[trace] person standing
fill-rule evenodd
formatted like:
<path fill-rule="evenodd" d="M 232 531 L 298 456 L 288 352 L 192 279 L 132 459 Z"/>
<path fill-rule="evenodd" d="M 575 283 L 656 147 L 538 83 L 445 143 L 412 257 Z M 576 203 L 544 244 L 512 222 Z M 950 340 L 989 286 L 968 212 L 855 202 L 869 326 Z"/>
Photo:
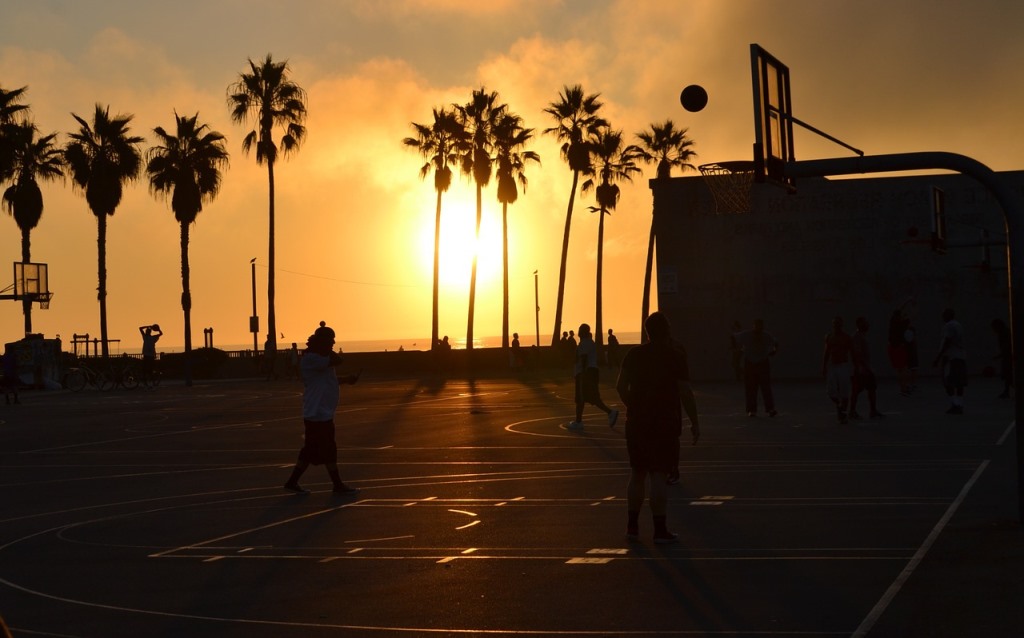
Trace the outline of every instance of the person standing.
<path fill-rule="evenodd" d="M 902 309 L 895 309 L 889 320 L 887 352 L 890 363 L 897 375 L 902 396 L 910 396 L 910 373 L 908 365 L 909 357 L 906 334 L 910 322 L 903 314 Z"/>
<path fill-rule="evenodd" d="M 967 384 L 967 368 L 964 341 L 963 327 L 955 318 L 955 311 L 951 308 L 946 308 L 942 315 L 944 323 L 942 340 L 938 354 L 933 362 L 933 366 L 942 366 L 942 377 L 945 390 L 950 400 L 950 406 L 945 413 L 955 415 L 962 415 L 964 390 Z"/>
<path fill-rule="evenodd" d="M 778 344 L 772 335 L 764 330 L 764 323 L 762 319 L 755 319 L 752 330 L 740 332 L 735 335 L 737 344 L 742 352 L 744 365 L 745 403 L 748 418 L 757 416 L 758 392 L 760 391 L 765 410 L 770 417 L 775 417 L 777 413 L 771 384 L 770 359 L 778 351 Z"/>
<path fill-rule="evenodd" d="M 592 336 L 590 326 L 584 323 L 579 326 L 579 343 L 575 350 L 574 378 L 575 382 L 575 404 L 576 408 L 575 419 L 567 425 L 571 429 L 582 429 L 584 405 L 588 403 L 597 407 L 607 414 L 609 427 L 614 427 L 618 417 L 619 411 L 611 408 L 604 403 L 600 395 L 599 386 L 599 374 L 597 348 Z"/>
<path fill-rule="evenodd" d="M 851 356 L 853 368 L 852 386 L 849 415 L 850 419 L 858 420 L 862 418 L 856 411 L 857 400 L 862 390 L 867 392 L 869 403 L 869 418 L 881 418 L 885 416 L 877 410 L 877 378 L 873 370 L 870 355 L 870 348 L 867 338 L 869 323 L 865 317 L 857 317 L 856 322 L 857 329 L 851 339 Z"/>
<path fill-rule="evenodd" d="M 606 354 L 608 367 L 616 368 L 619 364 L 620 356 L 619 351 L 620 345 L 616 335 L 613 334 L 613 329 L 609 328 L 607 332 L 607 337 Z"/>
<path fill-rule="evenodd" d="M 1010 395 L 1010 390 L 1013 378 L 1013 359 L 1011 334 L 1006 324 L 1000 319 L 993 319 L 991 326 L 997 337 L 998 349 L 998 353 L 996 357 L 1000 362 L 1000 377 L 1003 382 L 1003 389 L 997 398 L 1008 398 Z"/>
<path fill-rule="evenodd" d="M 825 346 L 822 364 L 822 373 L 826 380 L 826 386 L 828 395 L 837 408 L 837 419 L 840 424 L 846 424 L 851 391 L 851 379 L 852 371 L 850 359 L 851 351 L 851 337 L 844 331 L 843 320 L 841 316 L 837 316 L 833 319 L 832 330 L 825 336 Z"/>
<path fill-rule="evenodd" d="M 141 381 L 144 386 L 148 387 L 152 381 L 156 357 L 156 344 L 162 335 L 161 327 L 157 324 L 153 324 L 139 327 L 140 333 L 142 337 L 142 354 Z"/>
<path fill-rule="evenodd" d="M 631 472 L 627 488 L 627 539 L 634 540 L 639 537 L 639 519 L 649 484 L 649 500 L 654 528 L 654 543 L 674 543 L 679 538 L 667 527 L 667 481 L 670 474 L 678 469 L 679 441 L 682 431 L 682 413 L 684 408 L 690 418 L 693 445 L 697 443 L 700 433 L 696 402 L 688 383 L 688 367 L 685 352 L 672 344 L 670 324 L 664 314 L 654 311 L 644 323 L 649 342 L 630 349 L 623 358 L 615 388 L 626 409 L 626 440 Z"/>
<path fill-rule="evenodd" d="M 340 397 L 340 384 L 356 384 L 360 375 L 354 374 L 338 376 L 335 369 L 341 362 L 342 357 L 334 352 L 335 332 L 322 321 L 320 326 L 308 340 L 306 349 L 300 361 L 300 368 L 304 385 L 303 400 L 304 442 L 291 475 L 283 487 L 295 493 L 309 493 L 297 482 L 310 465 L 324 465 L 332 482 L 334 494 L 350 495 L 359 491 L 342 482 L 337 464 L 334 416 Z"/>

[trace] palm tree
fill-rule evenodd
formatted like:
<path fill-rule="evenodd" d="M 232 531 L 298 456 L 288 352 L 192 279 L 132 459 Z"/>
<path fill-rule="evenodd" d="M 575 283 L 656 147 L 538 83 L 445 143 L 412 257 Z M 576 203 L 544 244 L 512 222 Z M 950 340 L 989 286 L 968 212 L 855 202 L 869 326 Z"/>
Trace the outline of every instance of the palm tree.
<path fill-rule="evenodd" d="M 258 64 L 249 58 L 250 72 L 241 73 L 238 80 L 228 88 L 228 101 L 233 121 L 242 125 L 253 120 L 254 128 L 243 138 L 242 149 L 246 154 L 255 146 L 257 165 L 267 164 L 269 189 L 268 310 L 268 334 L 272 353 L 277 351 L 277 337 L 275 303 L 275 197 L 274 166 L 278 158 L 279 147 L 273 139 L 274 128 L 283 128 L 279 146 L 285 157 L 298 150 L 307 133 L 304 123 L 307 113 L 305 91 L 289 78 L 287 62 L 275 62 L 268 53 L 264 60 Z"/>
<path fill-rule="evenodd" d="M 180 116 L 175 112 L 176 134 L 168 133 L 163 127 L 155 127 L 154 132 L 159 142 L 147 151 L 146 171 L 151 193 L 165 198 L 170 196 L 172 210 L 180 226 L 180 241 L 182 290 L 181 303 L 184 315 L 185 384 L 191 386 L 191 314 L 190 269 L 188 256 L 189 226 L 194 223 L 205 202 L 213 201 L 219 190 L 222 176 L 221 169 L 228 164 L 228 156 L 223 135 L 198 122 L 198 113 L 191 117 Z"/>
<path fill-rule="evenodd" d="M 98 223 L 98 297 L 100 308 L 100 327 L 103 358 L 109 357 L 106 304 L 106 231 L 107 217 L 113 215 L 122 198 L 124 185 L 138 177 L 143 159 L 138 146 L 145 138 L 130 135 L 128 123 L 133 119 L 132 115 L 109 116 L 109 108 L 96 104 L 92 125 L 77 114 L 71 113 L 80 126 L 79 131 L 68 134 L 71 140 L 63 152 L 74 186 L 83 191 L 87 202 Z"/>
<path fill-rule="evenodd" d="M 452 171 L 450 166 L 458 161 L 457 151 L 463 137 L 462 127 L 457 120 L 454 112 L 443 107 L 433 109 L 433 124 L 428 125 L 412 123 L 416 136 L 403 139 L 403 144 L 418 151 L 427 160 L 420 170 L 421 178 L 425 178 L 433 169 L 434 173 L 434 185 L 437 195 L 435 225 L 433 276 L 433 291 L 431 349 L 435 349 L 439 342 L 439 269 L 442 196 L 449 189 L 452 179 Z"/>
<path fill-rule="evenodd" d="M 464 105 L 454 105 L 458 120 L 464 131 L 465 136 L 459 148 L 460 167 L 464 175 L 472 176 L 476 187 L 476 209 L 475 242 L 471 270 L 467 335 L 467 350 L 473 348 L 476 281 L 480 228 L 482 216 L 482 188 L 488 185 L 493 171 L 493 130 L 496 123 L 507 110 L 507 105 L 498 104 L 498 94 L 482 88 L 473 91 L 469 102 Z"/>
<path fill-rule="evenodd" d="M 587 140 L 595 130 L 608 124 L 597 113 L 603 104 L 598 99 L 600 94 L 586 95 L 580 85 L 564 86 L 558 101 L 550 103 L 544 111 L 556 121 L 556 126 L 544 130 L 544 134 L 553 134 L 562 143 L 561 152 L 574 176 L 567 209 L 562 248 L 552 345 L 558 345 L 561 329 L 569 240 L 574 201 L 580 174 L 590 174 L 590 152 Z"/>
<path fill-rule="evenodd" d="M 497 187 L 497 196 L 502 205 L 503 279 L 502 348 L 509 348 L 509 284 L 507 214 L 509 204 L 515 203 L 518 197 L 517 183 L 521 185 L 525 194 L 528 181 L 525 174 L 525 162 L 530 161 L 540 163 L 540 157 L 535 151 L 523 150 L 526 144 L 533 137 L 533 129 L 527 129 L 522 127 L 522 118 L 515 114 L 505 113 L 495 123 L 494 134 Z"/>
<path fill-rule="evenodd" d="M 39 181 L 50 181 L 64 176 L 63 150 L 55 144 L 56 132 L 38 138 L 38 129 L 33 123 L 25 122 L 9 127 L 10 133 L 8 138 L 14 182 L 3 192 L 3 202 L 8 211 L 14 218 L 22 234 L 22 263 L 31 263 L 30 232 L 37 226 L 43 212 L 43 199 Z M 26 334 L 32 333 L 31 310 L 33 299 L 22 299 Z"/>
<path fill-rule="evenodd" d="M 588 178 L 582 186 L 582 194 L 595 190 L 596 207 L 591 207 L 591 211 L 599 213 L 599 228 L 597 254 L 595 339 L 599 348 L 602 344 L 603 333 L 602 318 L 602 292 L 604 217 L 616 208 L 620 194 L 619 181 L 631 181 L 633 173 L 641 172 L 636 165 L 636 161 L 642 151 L 634 145 L 623 146 L 623 133 L 605 126 L 595 132 L 591 140 L 591 148 L 595 162 L 594 168 L 595 178 Z"/>
<path fill-rule="evenodd" d="M 13 163 L 11 141 L 11 136 L 17 133 L 16 128 L 17 124 L 16 115 L 25 113 L 29 109 L 28 105 L 20 103 L 27 90 L 26 86 L 16 89 L 6 90 L 0 87 L 0 183 L 4 182 L 11 178 L 13 171 Z"/>
<path fill-rule="evenodd" d="M 696 170 L 691 160 L 697 155 L 693 149 L 694 142 L 687 136 L 688 128 L 676 129 L 672 120 L 667 120 L 662 124 L 651 124 L 650 130 L 645 130 L 636 134 L 641 143 L 640 159 L 646 163 L 657 162 L 656 179 L 669 179 L 673 168 Z M 650 296 L 655 245 L 655 230 L 653 211 L 647 254 L 642 304 L 641 335 L 645 343 L 647 336 L 643 328 L 650 311 Z"/>

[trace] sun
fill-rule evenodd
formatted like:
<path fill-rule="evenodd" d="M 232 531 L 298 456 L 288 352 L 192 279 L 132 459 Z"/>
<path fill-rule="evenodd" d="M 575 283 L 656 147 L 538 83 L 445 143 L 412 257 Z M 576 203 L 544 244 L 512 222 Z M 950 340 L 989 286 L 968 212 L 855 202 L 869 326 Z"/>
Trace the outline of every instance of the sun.
<path fill-rule="evenodd" d="M 502 244 L 500 225 L 500 211 L 484 208 L 481 225 L 479 242 L 475 236 L 475 201 L 456 196 L 452 197 L 446 195 L 442 203 L 442 214 L 439 259 L 439 283 L 442 289 L 457 292 L 468 291 L 474 254 L 478 256 L 477 269 L 477 289 L 499 284 L 501 280 Z M 420 266 L 432 274 L 434 253 L 434 216 L 430 215 L 429 222 L 422 224 L 419 236 Z"/>

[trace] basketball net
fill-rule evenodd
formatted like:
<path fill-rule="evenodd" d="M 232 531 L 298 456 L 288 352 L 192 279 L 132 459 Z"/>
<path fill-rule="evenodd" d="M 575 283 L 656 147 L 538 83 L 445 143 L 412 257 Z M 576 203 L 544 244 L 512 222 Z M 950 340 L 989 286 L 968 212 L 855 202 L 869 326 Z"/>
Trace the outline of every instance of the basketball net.
<path fill-rule="evenodd" d="M 717 214 L 726 214 L 747 213 L 751 211 L 751 191 L 754 180 L 754 163 L 750 161 L 729 161 L 702 165 L 698 167 L 714 197 Z"/>

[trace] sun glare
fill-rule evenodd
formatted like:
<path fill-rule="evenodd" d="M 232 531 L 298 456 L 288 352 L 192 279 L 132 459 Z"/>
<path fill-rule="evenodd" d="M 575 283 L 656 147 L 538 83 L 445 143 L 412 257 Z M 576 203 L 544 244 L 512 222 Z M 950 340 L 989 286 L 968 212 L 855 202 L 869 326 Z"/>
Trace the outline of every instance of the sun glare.
<path fill-rule="evenodd" d="M 464 293 L 468 291 L 474 253 L 478 251 L 477 280 L 478 295 L 482 288 L 499 284 L 501 280 L 501 259 L 502 251 L 500 223 L 500 211 L 490 210 L 485 206 L 482 218 L 479 245 L 475 238 L 475 201 L 446 196 L 442 204 L 442 214 L 439 269 L 439 279 L 442 290 L 451 292 Z M 434 244 L 434 216 L 430 215 L 421 226 L 420 239 L 420 263 L 427 272 L 432 272 Z"/>

